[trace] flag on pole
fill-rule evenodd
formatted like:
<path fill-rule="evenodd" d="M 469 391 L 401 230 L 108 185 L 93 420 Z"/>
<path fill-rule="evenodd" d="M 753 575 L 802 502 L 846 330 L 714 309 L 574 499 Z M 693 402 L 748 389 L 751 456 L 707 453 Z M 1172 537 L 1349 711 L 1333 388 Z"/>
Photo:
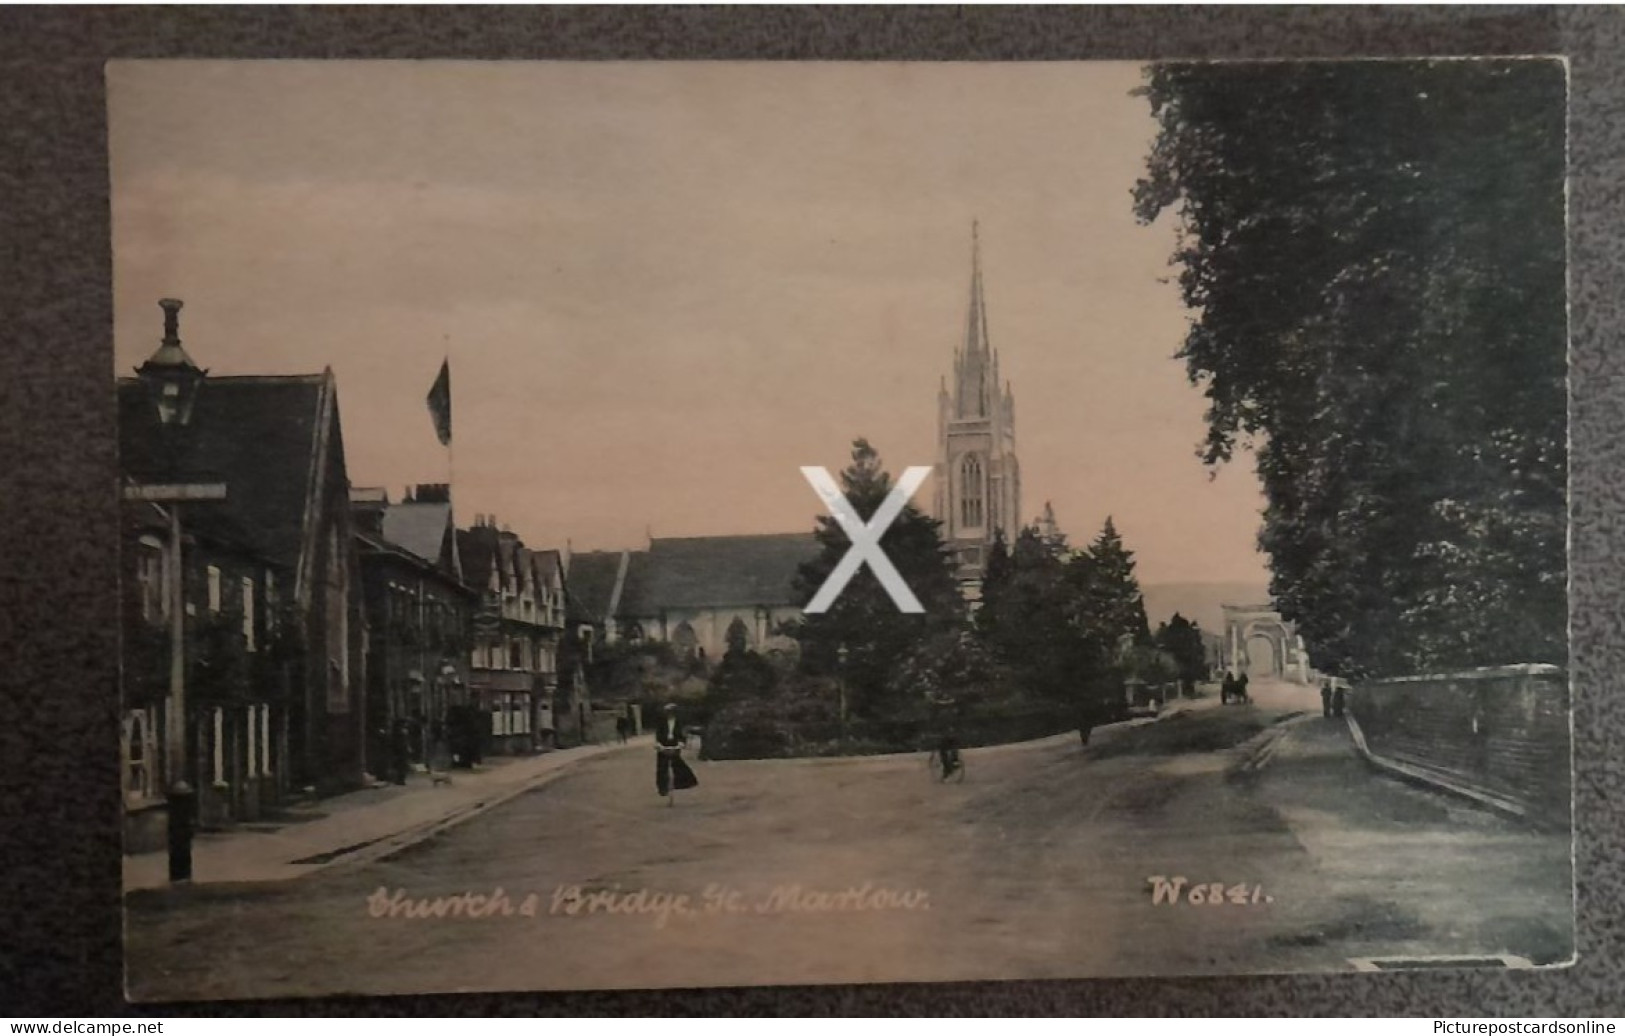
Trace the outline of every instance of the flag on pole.
<path fill-rule="evenodd" d="M 427 404 L 433 420 L 438 438 L 442 445 L 450 445 L 452 433 L 451 424 L 451 404 L 449 359 L 443 361 L 442 367 L 427 397 Z"/>

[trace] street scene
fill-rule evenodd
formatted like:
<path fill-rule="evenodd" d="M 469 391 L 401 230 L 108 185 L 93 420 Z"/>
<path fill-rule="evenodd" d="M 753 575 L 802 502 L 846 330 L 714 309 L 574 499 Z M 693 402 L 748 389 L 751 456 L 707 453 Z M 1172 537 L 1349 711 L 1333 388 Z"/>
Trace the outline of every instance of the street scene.
<path fill-rule="evenodd" d="M 1557 60 L 926 65 L 114 61 L 109 67 L 123 656 L 120 683 L 127 992 L 136 1001 L 514 990 L 1559 967 L 1574 960 L 1566 482 L 1565 65 Z"/>
<path fill-rule="evenodd" d="M 1233 973 L 1348 970 L 1361 960 L 1516 955 L 1540 964 L 1566 958 L 1570 936 L 1562 920 L 1572 891 L 1568 841 L 1373 771 L 1355 752 L 1345 724 L 1324 718 L 1305 689 L 1276 684 L 1249 706 L 1222 707 L 1206 696 L 1172 718 L 1103 727 L 1085 750 L 1074 735 L 969 752 L 963 784 L 932 784 L 920 756 L 700 764 L 702 789 L 669 810 L 643 796 L 652 748 L 637 744 L 579 760 L 557 778 L 382 860 L 349 867 L 339 860 L 299 880 L 156 890 L 131 897 L 130 995 L 143 999 L 495 990 Z M 540 897 L 536 916 L 444 917 L 375 916 L 371 899 L 382 889 L 414 901 L 503 891 L 516 909 L 530 892 Z M 690 897 L 690 914 L 567 914 L 558 892 L 645 889 Z M 777 890 L 832 893 L 866 886 L 925 892 L 930 909 L 839 909 L 827 900 L 801 911 L 771 900 Z M 1240 903 L 1156 902 L 1152 876 L 1244 888 Z M 707 912 L 723 889 L 737 891 L 749 910 Z"/>

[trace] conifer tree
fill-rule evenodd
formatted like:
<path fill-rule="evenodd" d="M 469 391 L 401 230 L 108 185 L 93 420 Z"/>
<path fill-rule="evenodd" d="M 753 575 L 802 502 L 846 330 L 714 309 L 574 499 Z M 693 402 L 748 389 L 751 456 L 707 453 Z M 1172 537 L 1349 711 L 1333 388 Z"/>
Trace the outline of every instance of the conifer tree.
<path fill-rule="evenodd" d="M 808 673 L 840 676 L 846 685 L 850 712 L 879 718 L 906 707 L 898 668 L 921 643 L 961 630 L 966 609 L 954 577 L 951 557 L 941 538 L 940 523 L 909 503 L 881 536 L 880 546 L 925 610 L 918 614 L 903 614 L 866 564 L 856 573 L 826 613 L 805 616 L 794 632 L 801 645 L 801 664 Z M 840 473 L 841 490 L 860 517 L 868 522 L 891 490 L 892 482 L 877 451 L 861 437 L 853 443 L 851 464 Z M 808 603 L 848 551 L 851 541 L 833 516 L 820 515 L 814 532 L 822 548 L 814 559 L 800 566 L 793 586 L 797 605 Z M 840 660 L 841 647 L 846 647 L 845 663 Z"/>

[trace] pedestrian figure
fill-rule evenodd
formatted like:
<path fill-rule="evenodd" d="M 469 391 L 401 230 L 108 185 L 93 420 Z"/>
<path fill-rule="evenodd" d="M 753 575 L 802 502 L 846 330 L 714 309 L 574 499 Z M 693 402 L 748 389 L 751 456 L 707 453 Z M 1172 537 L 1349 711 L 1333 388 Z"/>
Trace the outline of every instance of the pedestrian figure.
<path fill-rule="evenodd" d="M 674 805 L 675 791 L 693 788 L 698 784 L 697 777 L 683 759 L 681 754 L 685 743 L 685 735 L 677 714 L 676 705 L 668 702 L 656 733 L 656 750 L 657 754 L 656 783 L 658 793 L 667 800 L 669 806 Z"/>
<path fill-rule="evenodd" d="M 616 723 L 617 735 L 620 743 L 625 744 L 628 739 L 628 719 L 624 716 L 617 716 Z"/>
<path fill-rule="evenodd" d="M 431 744 L 427 764 L 432 786 L 451 782 L 450 771 L 453 764 L 453 756 L 447 737 L 445 725 L 442 721 L 437 721 L 432 724 L 430 735 Z"/>
<path fill-rule="evenodd" d="M 1337 717 L 1342 717 L 1345 709 L 1345 688 L 1340 684 L 1334 688 L 1332 696 L 1332 707 L 1333 715 Z"/>
<path fill-rule="evenodd" d="M 390 749 L 391 775 L 394 783 L 398 785 L 406 784 L 409 762 L 409 729 L 404 719 L 397 719 L 393 725 L 391 732 Z"/>
<path fill-rule="evenodd" d="M 1236 691 L 1236 682 L 1234 674 L 1227 669 L 1221 683 L 1221 704 L 1228 704 L 1235 695 Z"/>
<path fill-rule="evenodd" d="M 1326 679 L 1323 683 L 1320 691 L 1323 707 L 1323 716 L 1326 718 L 1331 718 L 1333 714 L 1332 704 L 1333 692 L 1333 685 L 1331 679 Z"/>
<path fill-rule="evenodd" d="M 1244 671 L 1237 678 L 1235 694 L 1238 700 L 1243 703 L 1248 702 L 1248 687 L 1249 677 Z"/>

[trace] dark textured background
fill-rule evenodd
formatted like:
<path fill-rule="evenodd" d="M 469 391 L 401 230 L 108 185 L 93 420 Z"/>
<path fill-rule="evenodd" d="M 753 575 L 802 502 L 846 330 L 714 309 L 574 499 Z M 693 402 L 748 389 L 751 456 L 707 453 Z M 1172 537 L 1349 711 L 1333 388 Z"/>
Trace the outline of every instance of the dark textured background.
<path fill-rule="evenodd" d="M 760 989 L 618 994 L 552 994 L 226 1004 L 227 1012 L 319 1014 L 849 1014 L 1227 1014 L 1548 1015 L 1625 1014 L 1625 985 L 1617 975 L 1625 933 L 1619 749 L 1625 718 L 1615 680 L 1625 649 L 1615 604 L 1625 589 L 1618 538 L 1625 471 L 1625 371 L 1617 339 L 1625 166 L 1625 16 L 1617 9 L 1185 9 L 940 8 L 506 8 L 8 9 L 0 12 L 0 459 L 0 939 L 0 1010 L 29 1016 L 138 1013 L 122 1003 L 116 678 L 114 436 L 111 402 L 111 277 L 102 63 L 110 57 L 916 59 L 1248 58 L 1563 53 L 1572 59 L 1572 617 L 1576 702 L 1580 963 L 1567 971 Z M 147 1014 L 220 1013 L 171 1005 Z"/>

